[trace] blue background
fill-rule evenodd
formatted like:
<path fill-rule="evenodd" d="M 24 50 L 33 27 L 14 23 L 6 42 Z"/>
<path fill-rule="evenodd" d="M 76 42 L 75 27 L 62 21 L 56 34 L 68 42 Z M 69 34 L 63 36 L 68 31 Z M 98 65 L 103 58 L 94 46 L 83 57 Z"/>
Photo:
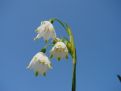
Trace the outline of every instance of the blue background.
<path fill-rule="evenodd" d="M 26 69 L 26 67 L 29 63 L 34 54 L 35 54 L 42 48 L 44 44 L 43 40 L 34 41 L 33 38 L 37 35 L 34 31 L 39 25 L 42 20 L 46 20 L 54 17 L 58 18 L 70 24 L 75 38 L 75 42 L 77 50 L 78 63 L 77 68 L 77 91 L 121 91 L 121 84 L 115 75 L 121 74 L 121 0 L 0 0 L 0 91 L 71 91 L 72 62 L 70 56 L 68 61 L 63 60 L 60 62 L 55 61 L 57 60 L 52 60 L 53 64 L 53 69 L 48 72 L 46 77 L 38 76 L 40 77 L 35 77 L 32 71 Z M 59 37 L 62 35 L 66 35 L 65 32 L 58 23 L 54 23 L 56 30 Z"/>

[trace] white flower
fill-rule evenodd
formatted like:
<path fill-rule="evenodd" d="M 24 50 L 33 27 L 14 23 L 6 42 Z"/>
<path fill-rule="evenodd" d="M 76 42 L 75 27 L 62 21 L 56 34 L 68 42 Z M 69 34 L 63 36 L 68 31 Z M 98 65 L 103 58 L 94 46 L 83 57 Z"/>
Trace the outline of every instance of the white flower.
<path fill-rule="evenodd" d="M 59 60 L 63 58 L 69 57 L 68 56 L 68 50 L 66 46 L 63 42 L 57 42 L 54 46 L 50 52 L 51 54 L 51 56 L 53 56 Z"/>
<path fill-rule="evenodd" d="M 45 41 L 46 40 L 47 41 L 52 38 L 52 39 L 56 38 L 56 34 L 53 26 L 51 23 L 52 22 L 46 21 L 41 22 L 41 25 L 37 28 L 36 32 L 38 33 L 36 37 L 33 39 L 35 40 L 40 38 L 43 37 Z"/>
<path fill-rule="evenodd" d="M 52 68 L 51 65 L 51 63 L 46 55 L 42 52 L 38 52 L 32 59 L 30 63 L 27 68 L 28 68 L 34 71 L 36 76 L 40 75 L 38 74 L 45 75 L 48 70 Z"/>

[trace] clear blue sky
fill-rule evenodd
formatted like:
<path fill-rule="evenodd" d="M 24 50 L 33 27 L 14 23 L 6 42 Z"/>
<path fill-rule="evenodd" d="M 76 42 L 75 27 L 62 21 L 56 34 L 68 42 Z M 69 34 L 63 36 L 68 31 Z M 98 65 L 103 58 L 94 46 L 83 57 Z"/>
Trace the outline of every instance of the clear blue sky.
<path fill-rule="evenodd" d="M 34 54 L 37 53 L 44 44 L 42 40 L 34 41 L 33 39 L 36 35 L 34 31 L 39 25 L 41 20 L 46 20 L 50 18 L 55 17 L 60 19 L 70 24 L 73 30 L 75 38 L 75 42 L 77 49 L 78 62 L 77 69 L 77 91 L 121 91 L 121 84 L 118 80 L 116 76 L 117 74 L 121 74 L 121 0 L 0 0 L 0 91 L 71 91 L 71 64 L 72 62 L 70 58 L 69 58 L 68 62 L 64 60 L 58 63 L 56 60 L 52 60 L 53 64 L 53 70 L 49 71 L 46 77 L 35 77 L 32 71 L 26 70 L 26 67 L 29 62 Z M 56 31 L 58 31 L 59 36 L 65 33 L 63 29 L 55 23 Z"/>

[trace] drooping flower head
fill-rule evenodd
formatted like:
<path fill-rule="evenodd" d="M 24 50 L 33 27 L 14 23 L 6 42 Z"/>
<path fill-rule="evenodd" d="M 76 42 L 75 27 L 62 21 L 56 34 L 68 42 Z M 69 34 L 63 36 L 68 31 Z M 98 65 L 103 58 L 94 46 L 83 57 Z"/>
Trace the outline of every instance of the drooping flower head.
<path fill-rule="evenodd" d="M 50 21 L 42 21 L 40 26 L 36 29 L 37 34 L 38 33 L 36 37 L 34 38 L 35 40 L 40 38 L 43 37 L 45 41 L 46 40 L 47 41 L 52 38 L 52 39 L 56 38 L 56 34 L 53 26 Z"/>
<path fill-rule="evenodd" d="M 63 42 L 57 42 L 51 50 L 50 52 L 52 56 L 53 56 L 59 60 L 63 58 L 66 58 L 68 55 L 68 50 L 66 46 Z"/>
<path fill-rule="evenodd" d="M 46 55 L 42 52 L 38 52 L 32 59 L 27 68 L 33 70 L 34 71 L 36 76 L 40 75 L 38 74 L 45 75 L 48 70 L 52 68 L 51 65 L 51 63 Z"/>

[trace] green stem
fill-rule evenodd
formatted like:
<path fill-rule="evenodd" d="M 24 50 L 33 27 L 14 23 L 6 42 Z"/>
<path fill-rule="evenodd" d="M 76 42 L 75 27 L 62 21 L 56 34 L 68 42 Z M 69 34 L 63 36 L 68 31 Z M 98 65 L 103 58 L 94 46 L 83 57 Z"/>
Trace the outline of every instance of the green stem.
<path fill-rule="evenodd" d="M 73 70 L 72 75 L 72 91 L 76 91 L 76 63 L 77 59 L 76 58 L 76 51 L 74 43 L 74 39 L 71 29 L 69 25 L 60 21 L 59 19 L 55 18 L 49 20 L 51 21 L 49 22 L 54 23 L 54 21 L 56 21 L 60 23 L 64 28 L 69 36 L 70 36 L 71 50 L 72 53 L 71 54 L 73 61 L 73 67 L 72 72 Z"/>
<path fill-rule="evenodd" d="M 77 63 L 73 64 L 73 71 L 72 84 L 72 91 L 76 91 L 76 64 Z"/>
<path fill-rule="evenodd" d="M 76 59 L 77 61 L 76 56 L 76 48 L 75 51 L 75 58 L 73 60 L 74 64 L 73 62 L 73 71 L 72 84 L 72 91 L 76 91 Z"/>
<path fill-rule="evenodd" d="M 73 63 L 73 67 L 72 80 L 72 91 L 76 91 L 76 62 L 77 60 L 76 55 L 76 51 L 74 41 L 74 39 L 70 26 L 66 24 L 68 33 L 69 33 L 70 37 L 70 41 L 72 45 L 72 55 Z"/>

